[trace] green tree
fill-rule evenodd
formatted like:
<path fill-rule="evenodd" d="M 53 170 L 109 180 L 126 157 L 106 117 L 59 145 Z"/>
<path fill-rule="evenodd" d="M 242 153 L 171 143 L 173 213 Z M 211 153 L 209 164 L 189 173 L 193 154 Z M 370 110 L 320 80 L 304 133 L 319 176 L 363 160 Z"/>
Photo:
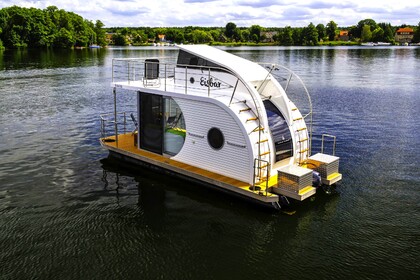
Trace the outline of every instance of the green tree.
<path fill-rule="evenodd" d="M 308 26 L 303 29 L 303 44 L 309 46 L 319 45 L 318 44 L 318 33 L 316 28 L 313 24 L 312 21 Z"/>
<path fill-rule="evenodd" d="M 375 21 L 372 19 L 366 19 L 359 21 L 357 25 L 356 31 L 354 35 L 358 38 L 362 38 L 362 32 L 364 28 L 365 25 L 367 25 L 371 28 L 370 29 L 371 32 L 376 29 L 377 25 Z"/>
<path fill-rule="evenodd" d="M 54 39 L 53 44 L 54 47 L 63 48 L 71 48 L 76 42 L 75 38 L 74 38 L 72 33 L 64 27 L 60 29 L 60 30 L 56 35 Z"/>
<path fill-rule="evenodd" d="M 384 32 L 382 28 L 378 26 L 375 30 L 372 31 L 372 38 L 371 40 L 375 42 L 381 42 L 385 41 L 384 34 Z"/>
<path fill-rule="evenodd" d="M 1 38 L 0 40 L 0 51 L 5 49 L 4 48 Z M 0 36 L 2 32 L 2 31 L 1 27 L 0 30 Z"/>
<path fill-rule="evenodd" d="M 392 27 L 390 23 L 378 23 L 378 26 L 384 31 L 383 36 L 384 37 L 380 40 L 382 41 L 387 42 L 394 42 L 394 38 L 395 32 L 394 28 Z"/>
<path fill-rule="evenodd" d="M 250 35 L 253 41 L 259 43 L 261 40 L 261 35 L 262 27 L 258 25 L 252 25 L 249 29 Z"/>
<path fill-rule="evenodd" d="M 243 41 L 242 32 L 241 30 L 237 28 L 238 29 L 235 29 L 233 37 L 232 37 L 235 42 L 239 42 Z"/>
<path fill-rule="evenodd" d="M 362 29 L 361 36 L 361 41 L 364 42 L 370 42 L 372 38 L 372 33 L 369 25 L 364 25 Z"/>
<path fill-rule="evenodd" d="M 96 42 L 92 42 L 104 47 L 107 44 L 106 39 L 106 33 L 104 29 L 104 24 L 99 20 L 98 19 L 95 23 L 94 27 L 94 31 L 96 35 Z"/>
<path fill-rule="evenodd" d="M 334 41 L 336 35 L 337 25 L 334 21 L 331 21 L 327 24 L 326 29 L 326 34 L 328 37 L 329 41 Z"/>
<path fill-rule="evenodd" d="M 212 39 L 211 35 L 206 32 L 202 30 L 196 29 L 197 30 L 193 30 L 191 33 L 192 42 L 196 44 L 205 43 L 211 42 L 212 40 Z"/>
<path fill-rule="evenodd" d="M 183 43 L 185 40 L 184 34 L 181 32 L 179 32 L 175 37 L 174 41 L 179 44 L 179 43 Z"/>
<path fill-rule="evenodd" d="M 303 45 L 303 29 L 301 28 L 293 28 L 292 30 L 293 32 L 292 37 L 294 45 L 300 46 Z"/>
<path fill-rule="evenodd" d="M 128 43 L 126 37 L 127 36 L 125 36 L 120 33 L 117 33 L 112 36 L 112 40 L 114 43 L 114 45 L 119 46 L 124 46 L 128 45 Z"/>
<path fill-rule="evenodd" d="M 29 47 L 33 48 L 46 47 L 70 48 L 74 46 L 86 46 L 91 38 L 94 34 L 94 27 L 93 23 L 84 19 L 80 16 L 74 13 L 61 10 L 54 6 L 50 6 L 43 10 L 32 8 L 28 8 L 14 6 L 0 9 L 0 28 L 4 31 L 0 34 L 0 38 L 6 47 L 10 48 Z"/>
<path fill-rule="evenodd" d="M 289 26 L 287 26 L 281 31 L 280 36 L 280 44 L 286 46 L 290 46 L 294 44 L 293 41 L 293 32 L 291 27 Z"/>
<path fill-rule="evenodd" d="M 232 38 L 235 33 L 235 31 L 237 27 L 235 23 L 231 22 L 230 22 L 226 24 L 225 30 L 225 34 L 227 38 L 232 39 Z"/>
<path fill-rule="evenodd" d="M 250 41 L 250 33 L 248 29 L 244 29 L 246 30 L 242 30 L 242 35 L 243 41 L 248 42 Z"/>
<path fill-rule="evenodd" d="M 316 27 L 318 34 L 318 41 L 324 40 L 324 39 L 326 36 L 326 30 L 324 25 L 322 24 L 318 24 Z"/>
<path fill-rule="evenodd" d="M 419 43 L 420 41 L 420 22 L 419 22 L 417 27 L 414 33 L 413 42 L 415 43 Z"/>

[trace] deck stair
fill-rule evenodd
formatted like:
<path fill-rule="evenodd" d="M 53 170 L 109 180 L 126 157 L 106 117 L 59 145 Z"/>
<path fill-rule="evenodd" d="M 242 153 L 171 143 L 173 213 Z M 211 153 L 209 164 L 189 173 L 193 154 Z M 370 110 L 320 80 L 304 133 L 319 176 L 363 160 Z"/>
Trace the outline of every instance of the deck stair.
<path fill-rule="evenodd" d="M 312 178 L 313 170 L 306 168 L 294 165 L 288 165 L 278 170 L 278 182 L 277 187 L 273 188 L 273 192 L 291 198 L 301 201 L 311 196 L 316 193 L 316 189 L 312 185 Z"/>
<path fill-rule="evenodd" d="M 299 110 L 295 107 L 291 108 L 292 118 L 292 126 L 295 132 L 295 136 L 297 139 L 297 148 L 296 161 L 299 166 L 304 166 L 308 159 L 310 152 L 309 138 L 308 131 L 305 121 Z"/>
<path fill-rule="evenodd" d="M 244 126 L 249 128 L 251 128 L 247 130 L 252 139 L 254 139 L 255 147 L 258 156 L 255 158 L 254 167 L 254 175 L 253 184 L 254 186 L 263 184 L 267 184 L 268 180 L 270 176 L 270 169 L 271 155 L 270 144 L 268 138 L 265 134 L 268 133 L 262 124 L 258 114 L 255 108 L 251 108 L 248 103 L 253 104 L 249 101 L 244 101 L 238 102 L 234 104 L 237 106 L 239 106 L 238 115 L 244 124 Z"/>

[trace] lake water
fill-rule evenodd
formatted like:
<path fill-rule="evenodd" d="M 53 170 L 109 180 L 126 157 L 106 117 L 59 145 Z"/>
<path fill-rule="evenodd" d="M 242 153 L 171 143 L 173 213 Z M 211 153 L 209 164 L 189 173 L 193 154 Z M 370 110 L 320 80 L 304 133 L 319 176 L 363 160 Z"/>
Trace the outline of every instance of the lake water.
<path fill-rule="evenodd" d="M 311 94 L 314 108 L 314 151 L 319 150 L 319 135 L 326 132 L 338 137 L 337 148 L 343 179 L 340 185 L 281 212 L 268 211 L 236 198 L 141 168 L 127 168 L 107 158 L 107 151 L 99 146 L 99 113 L 112 112 L 111 61 L 113 57 L 176 56 L 176 49 L 151 47 L 61 51 L 20 50 L 0 52 L 0 279 L 325 279 L 420 279 L 420 47 L 385 47 L 289 48 L 275 47 L 253 48 L 224 48 L 237 55 L 256 61 L 282 64 L 294 70 L 305 82 Z M 123 93 L 117 97 L 122 101 L 135 100 L 135 96 Z"/>

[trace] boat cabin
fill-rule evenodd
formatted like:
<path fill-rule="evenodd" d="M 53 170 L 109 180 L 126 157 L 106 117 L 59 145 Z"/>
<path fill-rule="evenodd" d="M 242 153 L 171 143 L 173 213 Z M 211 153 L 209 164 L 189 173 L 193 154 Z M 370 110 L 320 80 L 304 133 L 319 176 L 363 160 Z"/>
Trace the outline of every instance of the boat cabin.
<path fill-rule="evenodd" d="M 227 190 L 263 203 L 279 207 L 279 197 L 284 196 L 298 200 L 302 200 L 314 194 L 316 190 L 312 185 L 314 173 L 329 165 L 328 171 L 322 173 L 322 183 L 333 184 L 341 179 L 338 169 L 338 157 L 326 155 L 311 157 L 311 131 L 312 113 L 310 97 L 299 77 L 284 67 L 272 64 L 261 65 L 212 47 L 200 45 L 179 46 L 178 59 L 162 57 L 113 60 L 113 79 L 111 84 L 115 101 L 113 113 L 101 116 L 102 145 L 120 158 L 148 165 L 213 187 Z M 137 95 L 137 112 L 117 112 L 116 96 L 120 90 L 130 91 Z M 287 94 L 293 80 L 300 83 L 303 96 L 309 99 L 309 111 L 305 114 L 300 111 Z M 277 72 L 287 73 L 284 79 L 278 78 Z M 127 131 L 131 118 L 134 129 Z"/>

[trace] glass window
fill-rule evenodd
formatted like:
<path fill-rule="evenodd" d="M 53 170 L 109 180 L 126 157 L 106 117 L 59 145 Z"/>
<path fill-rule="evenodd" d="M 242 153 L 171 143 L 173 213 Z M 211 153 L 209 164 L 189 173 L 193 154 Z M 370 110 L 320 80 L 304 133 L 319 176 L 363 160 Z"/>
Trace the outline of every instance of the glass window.
<path fill-rule="evenodd" d="M 275 144 L 276 154 L 276 162 L 292 156 L 293 156 L 292 140 L 290 131 L 288 125 L 283 116 L 277 107 L 269 100 L 266 100 L 263 102 L 267 113 L 269 127 Z"/>
<path fill-rule="evenodd" d="M 220 129 L 214 127 L 209 130 L 207 137 L 209 145 L 214 149 L 218 150 L 222 148 L 224 144 L 224 136 Z"/>
<path fill-rule="evenodd" d="M 181 110 L 178 104 L 171 98 L 164 98 L 164 110 L 165 114 L 164 131 L 164 148 L 163 146 L 164 153 L 171 155 L 175 155 L 179 153 L 182 148 L 185 141 L 186 133 L 185 125 L 185 121 Z"/>

